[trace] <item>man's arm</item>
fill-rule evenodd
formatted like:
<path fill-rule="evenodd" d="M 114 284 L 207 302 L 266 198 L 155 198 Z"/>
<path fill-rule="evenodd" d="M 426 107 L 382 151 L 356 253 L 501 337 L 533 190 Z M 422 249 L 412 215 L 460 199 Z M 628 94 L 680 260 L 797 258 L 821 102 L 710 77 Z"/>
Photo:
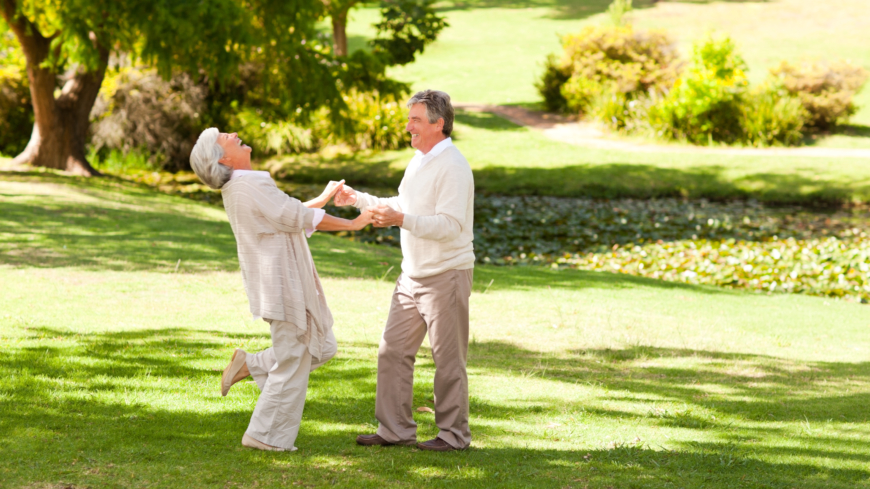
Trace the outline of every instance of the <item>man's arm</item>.
<path fill-rule="evenodd" d="M 434 215 L 420 216 L 398 212 L 385 206 L 379 206 L 374 208 L 373 222 L 376 227 L 399 226 L 418 238 L 440 241 L 449 241 L 457 238 L 461 232 L 461 224 L 467 217 L 469 192 L 473 190 L 473 177 L 470 170 L 464 171 L 460 168 L 445 172 L 440 181 L 436 182 L 436 203 Z"/>
<path fill-rule="evenodd" d="M 336 194 L 334 202 L 336 206 L 352 205 L 359 209 L 384 205 L 401 212 L 398 197 L 380 198 L 363 192 L 357 191 L 349 186 L 343 185 L 342 189 Z"/>

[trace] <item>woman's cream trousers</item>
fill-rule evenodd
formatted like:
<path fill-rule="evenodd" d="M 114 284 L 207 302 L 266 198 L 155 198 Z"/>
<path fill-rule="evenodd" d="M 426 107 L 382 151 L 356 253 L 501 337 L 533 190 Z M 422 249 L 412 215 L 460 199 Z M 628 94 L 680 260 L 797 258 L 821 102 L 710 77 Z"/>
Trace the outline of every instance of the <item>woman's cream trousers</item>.
<path fill-rule="evenodd" d="M 298 434 L 306 396 L 309 376 L 310 372 L 324 364 L 337 353 L 337 345 L 335 337 L 330 327 L 322 348 L 321 359 L 313 359 L 307 347 L 296 338 L 297 329 L 293 324 L 281 321 L 267 320 L 270 325 L 273 346 L 256 354 L 247 354 L 246 361 L 249 370 L 260 389 L 261 393 L 246 432 L 248 436 L 268 445 L 288 449 L 293 448 Z"/>

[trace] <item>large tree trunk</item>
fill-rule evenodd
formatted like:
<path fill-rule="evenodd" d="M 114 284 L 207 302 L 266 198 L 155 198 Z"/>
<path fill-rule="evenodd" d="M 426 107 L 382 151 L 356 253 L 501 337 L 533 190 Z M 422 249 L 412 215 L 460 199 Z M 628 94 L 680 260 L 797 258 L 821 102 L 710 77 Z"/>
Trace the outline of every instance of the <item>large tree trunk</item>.
<path fill-rule="evenodd" d="M 346 56 L 348 53 L 346 28 L 347 26 L 347 19 L 349 8 L 349 7 L 336 12 L 333 12 L 331 16 L 333 28 L 334 42 L 334 52 L 336 56 Z"/>
<path fill-rule="evenodd" d="M 51 41 L 57 34 L 48 38 L 41 34 L 36 25 L 30 22 L 23 16 L 16 16 L 14 0 L 4 0 L 3 15 L 18 39 L 26 58 L 35 122 L 31 139 L 24 151 L 14 159 L 13 163 L 27 163 L 37 166 L 63 170 L 77 174 L 90 176 L 100 174 L 86 161 L 85 148 L 89 126 L 89 115 L 98 94 L 108 62 L 108 49 L 99 44 L 94 35 L 90 36 L 99 53 L 99 65 L 91 71 L 80 69 L 63 87 L 60 94 L 55 98 L 57 68 L 40 66 L 49 57 Z"/>

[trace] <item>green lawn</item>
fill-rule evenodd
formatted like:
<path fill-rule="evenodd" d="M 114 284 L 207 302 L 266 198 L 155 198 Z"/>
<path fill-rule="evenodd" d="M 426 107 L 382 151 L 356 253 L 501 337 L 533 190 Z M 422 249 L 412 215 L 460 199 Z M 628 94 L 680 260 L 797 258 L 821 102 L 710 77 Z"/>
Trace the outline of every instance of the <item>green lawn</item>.
<path fill-rule="evenodd" d="M 541 99 L 534 87 L 547 54 L 561 52 L 559 35 L 578 32 L 583 26 L 608 22 L 606 9 L 611 0 L 447 0 L 438 4 L 450 25 L 415 63 L 391 70 L 391 76 L 412 83 L 413 89 L 436 88 L 448 91 L 456 101 L 498 104 L 536 104 Z M 688 57 L 692 43 L 710 32 L 731 35 L 749 64 L 751 81 L 757 82 L 765 78 L 769 69 L 783 60 L 818 59 L 849 59 L 870 69 L 870 31 L 865 23 L 870 10 L 865 0 L 837 0 L 836 6 L 812 0 L 732 1 L 689 0 L 685 1 L 665 1 L 635 0 L 630 20 L 638 28 L 666 29 L 676 41 L 684 57 Z M 840 147 L 870 147 L 870 92 L 868 88 L 855 99 L 861 110 L 851 119 L 858 129 L 820 140 L 817 145 Z M 370 25 L 377 20 L 378 12 L 373 8 L 352 10 L 348 31 L 351 49 L 361 47 L 374 32 Z"/>
<path fill-rule="evenodd" d="M 684 152 L 648 152 L 587 148 L 551 140 L 539 132 L 518 126 L 493 114 L 459 111 L 456 118 L 454 140 L 475 171 L 475 184 L 479 191 L 504 194 L 620 198 L 682 197 L 717 199 L 736 199 L 753 198 L 772 203 L 823 203 L 870 202 L 870 158 L 797 156 L 757 156 Z M 371 155 L 355 155 L 346 159 L 288 158 L 279 174 L 295 182 L 316 182 L 344 178 L 349 184 L 396 188 L 413 153 L 412 148 Z M 267 164 L 280 166 L 279 158 Z"/>
<path fill-rule="evenodd" d="M 864 305 L 797 295 L 761 295 L 661 282 L 614 274 L 522 268 L 477 267 L 472 298 L 472 338 L 469 355 L 473 448 L 462 453 L 432 454 L 405 447 L 365 448 L 354 445 L 354 435 L 374 430 L 375 355 L 400 257 L 394 249 L 359 244 L 318 232 L 310 241 L 335 318 L 340 355 L 313 375 L 297 453 L 279 454 L 243 450 L 239 443 L 258 394 L 254 384 L 240 384 L 224 399 L 218 393 L 219 372 L 234 347 L 256 350 L 269 344 L 266 324 L 250 320 L 235 257 L 234 241 L 222 210 L 111 179 L 85 180 L 51 174 L 0 174 L 0 345 L 0 469 L 4 487 L 245 487 L 286 485 L 356 487 L 688 487 L 843 488 L 870 487 L 870 420 L 866 407 L 870 399 L 870 330 Z M 418 360 L 414 406 L 430 406 L 434 365 L 425 346 Z M 415 413 L 424 440 L 436 433 L 431 413 Z"/>

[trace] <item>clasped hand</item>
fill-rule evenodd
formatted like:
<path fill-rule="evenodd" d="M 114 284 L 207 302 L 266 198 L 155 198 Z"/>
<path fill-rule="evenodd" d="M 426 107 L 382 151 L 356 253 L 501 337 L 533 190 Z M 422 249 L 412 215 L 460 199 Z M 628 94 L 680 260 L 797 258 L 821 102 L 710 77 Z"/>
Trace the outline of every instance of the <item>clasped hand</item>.
<path fill-rule="evenodd" d="M 372 212 L 373 224 L 375 227 L 379 227 L 402 226 L 404 218 L 404 214 L 386 205 L 380 205 L 367 208 L 367 210 Z"/>

